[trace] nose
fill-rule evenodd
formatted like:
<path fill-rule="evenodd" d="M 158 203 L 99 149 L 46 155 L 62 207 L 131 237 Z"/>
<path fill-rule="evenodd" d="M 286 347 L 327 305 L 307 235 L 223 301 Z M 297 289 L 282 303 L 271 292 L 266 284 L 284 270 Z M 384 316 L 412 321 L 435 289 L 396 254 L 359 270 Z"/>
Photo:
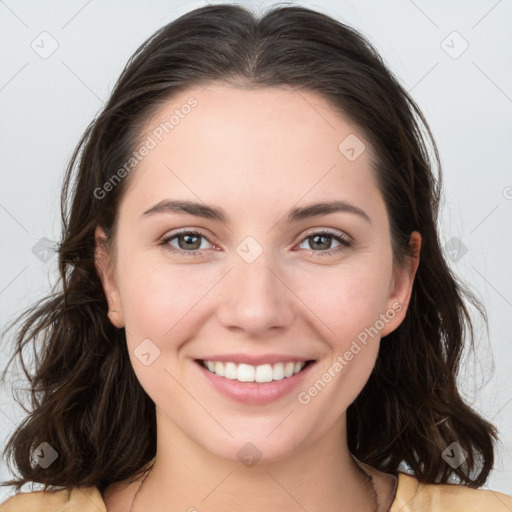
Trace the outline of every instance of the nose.
<path fill-rule="evenodd" d="M 276 269 L 276 265 L 271 266 L 271 262 L 264 252 L 256 261 L 249 263 L 240 258 L 235 258 L 234 266 L 223 281 L 219 297 L 217 312 L 218 319 L 227 330 L 244 332 L 248 337 L 258 338 L 267 335 L 270 330 L 280 331 L 293 323 L 294 313 L 294 296 L 287 285 L 283 273 Z"/>

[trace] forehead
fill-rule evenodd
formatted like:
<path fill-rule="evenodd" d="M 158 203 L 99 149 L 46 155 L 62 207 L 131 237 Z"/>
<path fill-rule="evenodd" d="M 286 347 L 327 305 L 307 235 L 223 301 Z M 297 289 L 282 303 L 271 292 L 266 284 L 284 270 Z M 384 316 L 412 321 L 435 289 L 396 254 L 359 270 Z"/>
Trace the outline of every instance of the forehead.
<path fill-rule="evenodd" d="M 204 197 L 218 204 L 237 201 L 251 202 L 252 207 L 259 205 L 276 206 L 283 202 L 318 199 L 335 199 L 337 190 L 340 196 L 356 198 L 366 191 L 366 201 L 377 192 L 371 164 L 371 149 L 355 125 L 336 111 L 325 98 L 313 91 L 297 90 L 289 86 L 256 88 L 245 88 L 214 82 L 207 86 L 190 88 L 182 91 L 160 106 L 146 124 L 141 137 L 151 148 L 136 167 L 132 189 L 127 192 L 145 204 L 170 196 L 197 200 Z M 357 153 L 346 153 L 348 143 Z"/>
<path fill-rule="evenodd" d="M 287 85 L 272 87 L 236 87 L 219 82 L 212 82 L 207 86 L 191 88 L 181 91 L 157 109 L 145 126 L 143 135 L 152 135 L 158 139 L 176 139 L 194 132 L 198 139 L 202 136 L 203 150 L 231 140 L 252 139 L 255 153 L 261 153 L 263 148 L 255 149 L 258 143 L 272 143 L 272 149 L 278 149 L 281 153 L 289 147 L 306 144 L 303 152 L 316 146 L 320 138 L 325 138 L 325 145 L 336 141 L 340 136 L 358 133 L 356 127 L 346 118 L 337 113 L 333 105 L 316 91 L 297 89 Z M 206 131 L 211 144 L 208 144 L 204 136 Z M 333 149 L 337 149 L 337 143 Z"/>

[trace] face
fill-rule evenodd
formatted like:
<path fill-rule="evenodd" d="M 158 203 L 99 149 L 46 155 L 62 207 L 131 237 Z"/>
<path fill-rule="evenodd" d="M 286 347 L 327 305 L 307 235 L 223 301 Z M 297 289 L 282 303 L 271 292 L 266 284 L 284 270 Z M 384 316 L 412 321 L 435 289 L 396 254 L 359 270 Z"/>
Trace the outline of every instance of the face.
<path fill-rule="evenodd" d="M 157 406 L 160 435 L 164 428 L 179 432 L 208 452 L 230 460 L 250 441 L 266 460 L 277 459 L 311 445 L 328 432 L 342 431 L 347 408 L 362 390 L 376 362 L 381 337 L 395 329 L 404 317 L 417 264 L 416 260 L 394 269 L 388 215 L 371 167 L 371 148 L 360 132 L 346 119 L 339 116 L 321 96 L 284 87 L 247 90 L 213 82 L 208 88 L 190 88 L 165 103 L 148 124 L 142 138 L 151 147 L 141 160 L 121 202 L 115 239 L 117 253 L 111 261 L 98 242 L 97 256 L 105 290 L 111 308 L 110 319 L 116 326 L 124 326 L 132 365 L 140 383 Z M 309 208 L 315 204 L 336 202 L 338 208 Z M 175 114 L 172 128 L 164 124 Z M 104 233 L 98 227 L 97 240 Z M 112 273 L 104 270 L 112 263 Z"/>

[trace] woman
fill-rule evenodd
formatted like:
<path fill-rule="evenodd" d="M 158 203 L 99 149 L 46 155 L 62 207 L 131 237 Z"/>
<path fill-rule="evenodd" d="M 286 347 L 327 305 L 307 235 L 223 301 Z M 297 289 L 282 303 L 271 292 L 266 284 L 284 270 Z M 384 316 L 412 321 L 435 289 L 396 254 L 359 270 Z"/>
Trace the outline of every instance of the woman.
<path fill-rule="evenodd" d="M 440 190 L 432 169 L 439 165 L 436 149 L 421 113 L 384 65 L 375 50 L 354 30 L 320 13 L 300 7 L 275 8 L 259 19 L 241 6 L 217 5 L 194 10 L 159 30 L 131 58 L 103 111 L 87 130 L 71 160 L 63 189 L 64 232 L 59 251 L 62 289 L 29 311 L 17 338 L 19 357 L 23 346 L 42 335 L 41 360 L 30 384 L 39 401 L 5 448 L 22 476 L 8 485 L 42 482 L 46 491 L 19 494 L 3 503 L 1 510 L 107 510 L 111 512 L 181 510 L 338 510 L 342 511 L 511 510 L 512 497 L 481 489 L 493 466 L 496 429 L 460 399 L 455 380 L 465 332 L 472 333 L 463 290 L 449 270 L 440 248 L 435 224 Z M 429 160 L 427 143 L 432 144 L 434 161 Z"/>

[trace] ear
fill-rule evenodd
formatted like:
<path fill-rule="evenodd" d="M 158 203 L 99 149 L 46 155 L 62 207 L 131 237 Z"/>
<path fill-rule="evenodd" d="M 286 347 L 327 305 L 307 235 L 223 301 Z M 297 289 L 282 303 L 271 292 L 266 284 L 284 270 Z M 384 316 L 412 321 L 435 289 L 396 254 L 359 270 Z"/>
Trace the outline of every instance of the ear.
<path fill-rule="evenodd" d="M 115 280 L 114 275 L 112 258 L 106 246 L 107 238 L 103 229 L 98 225 L 95 232 L 95 265 L 99 276 L 102 283 L 104 292 L 109 306 L 108 316 L 113 325 L 119 328 L 124 327 L 124 320 L 121 301 L 118 289 Z"/>
<path fill-rule="evenodd" d="M 409 241 L 409 247 L 411 255 L 406 256 L 402 265 L 398 268 L 394 269 L 392 282 L 390 288 L 390 292 L 386 306 L 386 318 L 391 319 L 385 325 L 381 332 L 381 336 L 383 337 L 395 330 L 402 322 L 406 315 L 407 309 L 410 301 L 414 280 L 420 259 L 421 244 L 422 240 L 419 232 L 415 231 L 411 233 Z"/>

